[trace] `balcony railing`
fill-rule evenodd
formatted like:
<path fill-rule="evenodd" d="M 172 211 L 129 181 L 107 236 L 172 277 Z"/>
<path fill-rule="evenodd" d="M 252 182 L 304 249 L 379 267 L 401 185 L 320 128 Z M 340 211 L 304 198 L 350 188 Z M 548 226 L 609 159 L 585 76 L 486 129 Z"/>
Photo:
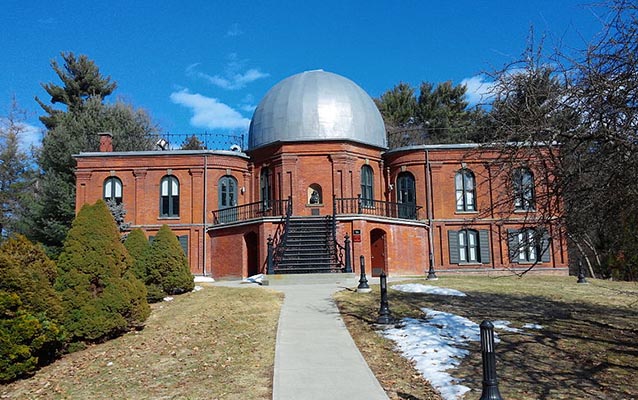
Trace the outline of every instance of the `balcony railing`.
<path fill-rule="evenodd" d="M 243 221 L 260 218 L 274 216 L 281 216 L 285 215 L 289 207 L 290 198 L 285 200 L 281 200 L 261 201 L 212 211 L 213 215 L 213 224 L 216 225 Z"/>
<path fill-rule="evenodd" d="M 356 198 L 335 198 L 335 214 L 361 214 L 401 219 L 418 220 L 421 207 L 414 204 L 406 203 L 398 203 L 361 198 L 361 195 Z"/>

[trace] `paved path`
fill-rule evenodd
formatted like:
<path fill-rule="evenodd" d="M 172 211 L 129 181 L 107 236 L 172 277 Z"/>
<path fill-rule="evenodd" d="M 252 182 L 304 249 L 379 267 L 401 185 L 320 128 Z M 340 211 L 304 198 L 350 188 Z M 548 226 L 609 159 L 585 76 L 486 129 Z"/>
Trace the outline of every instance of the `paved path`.
<path fill-rule="evenodd" d="M 365 400 L 388 399 L 385 393 L 355 345 L 341 318 L 335 303 L 332 299 L 332 294 L 339 289 L 338 284 L 278 285 L 271 283 L 270 288 L 284 292 L 285 296 L 280 315 L 276 345 L 273 392 L 273 400 Z"/>

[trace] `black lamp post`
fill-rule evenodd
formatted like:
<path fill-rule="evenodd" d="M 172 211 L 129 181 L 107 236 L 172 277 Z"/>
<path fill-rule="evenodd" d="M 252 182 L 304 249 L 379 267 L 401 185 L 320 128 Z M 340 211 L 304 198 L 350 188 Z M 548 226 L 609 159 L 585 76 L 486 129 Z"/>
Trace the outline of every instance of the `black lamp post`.
<path fill-rule="evenodd" d="M 582 259 L 579 259 L 578 266 L 579 271 L 578 274 L 578 278 L 577 283 L 580 284 L 586 284 L 588 283 L 586 279 L 583 266 Z"/>
<path fill-rule="evenodd" d="M 347 233 L 346 232 L 344 240 L 345 256 L 345 273 L 352 273 L 351 256 L 351 244 L 350 239 Z"/>
<path fill-rule="evenodd" d="M 378 324 L 393 324 L 393 319 L 389 308 L 387 294 L 387 279 L 386 275 L 384 271 L 382 271 L 380 277 L 380 282 L 381 300 L 380 304 L 379 315 L 377 321 Z"/>
<path fill-rule="evenodd" d="M 273 249 L 273 240 L 272 236 L 269 235 L 267 239 L 267 274 L 269 275 L 274 274 L 274 270 Z"/>
<path fill-rule="evenodd" d="M 365 260 L 363 255 L 361 255 L 360 258 L 360 277 L 359 284 L 357 288 L 357 292 L 360 293 L 370 293 L 371 289 L 368 284 L 365 271 Z"/>
<path fill-rule="evenodd" d="M 427 277 L 427 280 L 438 280 L 438 278 L 435 273 L 434 268 L 434 259 L 433 254 L 431 251 L 429 254 L 429 269 Z"/>

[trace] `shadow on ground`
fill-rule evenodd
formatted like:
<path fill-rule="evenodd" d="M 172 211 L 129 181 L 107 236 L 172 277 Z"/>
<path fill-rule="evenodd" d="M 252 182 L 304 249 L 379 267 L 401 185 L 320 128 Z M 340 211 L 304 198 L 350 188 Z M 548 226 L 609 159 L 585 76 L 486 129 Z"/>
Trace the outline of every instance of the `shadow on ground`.
<path fill-rule="evenodd" d="M 603 306 L 587 303 L 556 302 L 543 297 L 508 295 L 466 291 L 467 297 L 438 296 L 425 294 L 407 293 L 390 290 L 390 307 L 396 307 L 401 315 L 413 314 L 422 307 L 430 308 L 463 316 L 479 324 L 483 319 L 511 321 L 513 327 L 520 328 L 528 322 L 543 325 L 541 330 L 524 329 L 519 333 L 497 331 L 501 341 L 496 347 L 498 372 L 501 392 L 506 399 L 625 399 L 638 397 L 638 383 L 635 379 L 638 368 L 638 321 L 635 310 Z M 453 375 L 463 379 L 465 384 L 480 393 L 482 375 L 479 343 L 473 342 L 470 346 L 471 356 L 466 359 Z"/>

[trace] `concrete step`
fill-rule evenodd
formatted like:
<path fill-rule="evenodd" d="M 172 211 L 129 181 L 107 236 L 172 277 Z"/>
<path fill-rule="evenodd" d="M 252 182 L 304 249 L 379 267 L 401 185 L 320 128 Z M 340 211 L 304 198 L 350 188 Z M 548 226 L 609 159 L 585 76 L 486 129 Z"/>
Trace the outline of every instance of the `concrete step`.
<path fill-rule="evenodd" d="M 355 273 L 306 273 L 302 274 L 281 274 L 267 275 L 266 278 L 270 285 L 292 285 L 315 284 L 328 284 L 333 283 L 342 285 L 345 287 L 352 287 L 358 285 L 358 277 L 355 277 Z"/>

